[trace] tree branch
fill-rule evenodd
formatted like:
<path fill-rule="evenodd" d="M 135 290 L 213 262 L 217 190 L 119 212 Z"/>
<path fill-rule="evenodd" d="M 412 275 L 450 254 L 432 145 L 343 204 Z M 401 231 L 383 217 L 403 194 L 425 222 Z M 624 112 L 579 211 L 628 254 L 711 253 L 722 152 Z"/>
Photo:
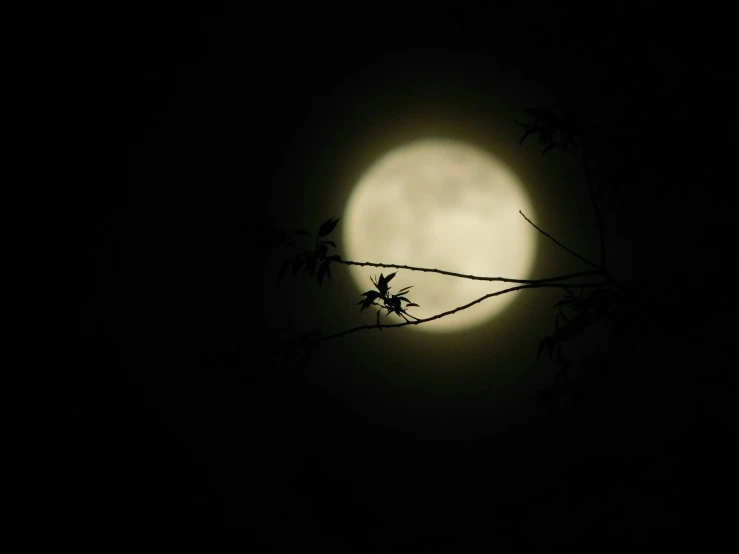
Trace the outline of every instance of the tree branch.
<path fill-rule="evenodd" d="M 577 287 L 588 288 L 602 286 L 608 284 L 607 282 L 566 284 L 558 283 L 539 283 L 522 285 L 487 294 L 469 303 L 451 310 L 423 319 L 418 319 L 395 324 L 387 324 L 365 325 L 352 328 L 320 339 L 321 342 L 342 337 L 349 334 L 363 330 L 374 329 L 398 328 L 410 325 L 416 325 L 436 320 L 456 313 L 464 310 L 489 298 L 520 290 L 536 288 L 556 288 Z"/>
<path fill-rule="evenodd" d="M 541 233 L 551 240 L 556 244 L 571 254 L 584 262 L 600 270 L 603 270 L 599 265 L 593 262 L 578 254 L 557 240 L 549 234 L 540 228 L 524 215 L 522 211 L 519 210 L 519 212 L 524 218 L 529 223 L 536 229 Z M 600 273 L 601 271 L 595 272 Z"/>
<path fill-rule="evenodd" d="M 338 260 L 330 260 L 334 263 L 341 264 L 348 266 L 371 267 L 390 269 L 403 269 L 411 271 L 434 273 L 447 276 L 472 280 L 490 282 L 501 282 L 523 284 L 539 284 L 562 281 L 580 277 L 601 274 L 601 271 L 585 271 L 572 273 L 560 276 L 538 279 L 517 279 L 502 277 L 489 277 L 464 274 L 433 268 L 428 268 L 398 264 L 367 262 L 360 262 L 340 259 Z M 522 216 L 537 229 L 563 248 L 579 258 L 600 270 L 600 267 L 586 260 L 557 241 L 540 229 L 524 216 Z M 287 243 L 287 245 L 306 254 L 314 253 L 293 243 Z"/>
<path fill-rule="evenodd" d="M 606 254 L 605 225 L 596 198 L 589 162 L 587 142 L 584 132 L 581 133 L 582 147 L 582 157 L 586 181 L 592 206 L 596 219 L 595 225 L 598 229 L 599 234 L 600 256 L 600 266 L 604 273 L 607 274 L 606 263 Z M 582 130 L 582 116 L 579 99 L 570 68 L 564 58 L 564 46 L 560 44 L 559 52 L 561 62 L 565 72 L 571 91 L 576 119 L 579 126 Z"/>
<path fill-rule="evenodd" d="M 534 280 L 516 279 L 501 277 L 488 277 L 463 274 L 432 268 L 417 267 L 404 265 L 367 262 L 358 262 L 347 260 L 339 260 L 332 262 L 352 266 L 361 266 L 394 269 L 403 269 L 411 271 L 425 272 L 472 280 L 491 282 L 502 282 L 524 284 L 538 284 L 561 281 L 584 276 L 591 276 L 601 273 L 598 271 L 590 271 L 578 272 L 560 276 Z"/>

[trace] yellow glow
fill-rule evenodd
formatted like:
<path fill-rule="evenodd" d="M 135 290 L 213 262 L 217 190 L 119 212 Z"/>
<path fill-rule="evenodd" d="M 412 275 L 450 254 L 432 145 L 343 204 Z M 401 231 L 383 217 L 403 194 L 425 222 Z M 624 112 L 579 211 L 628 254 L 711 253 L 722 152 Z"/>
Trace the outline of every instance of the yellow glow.
<path fill-rule="evenodd" d="M 529 217 L 535 216 L 522 184 L 510 170 L 492 155 L 466 143 L 442 139 L 429 139 L 412 143 L 390 152 L 368 168 L 353 190 L 344 213 L 344 245 L 348 259 L 434 268 L 467 274 L 529 279 L 536 251 L 536 231 L 518 214 L 520 209 Z M 400 270 L 391 284 L 391 293 L 409 285 L 414 285 L 408 294 L 410 300 L 419 304 L 421 308 L 410 308 L 408 312 L 422 319 L 452 309 L 489 293 L 515 285 L 467 280 L 434 274 Z M 498 314 L 513 301 L 517 292 L 489 299 L 466 310 L 413 328 L 420 331 L 437 332 L 461 331 L 476 326 Z M 361 292 L 373 288 L 369 276 L 390 273 L 395 270 L 351 266 L 350 271 Z M 402 321 L 397 315 L 386 318 L 384 310 L 380 320 L 392 323 Z"/>

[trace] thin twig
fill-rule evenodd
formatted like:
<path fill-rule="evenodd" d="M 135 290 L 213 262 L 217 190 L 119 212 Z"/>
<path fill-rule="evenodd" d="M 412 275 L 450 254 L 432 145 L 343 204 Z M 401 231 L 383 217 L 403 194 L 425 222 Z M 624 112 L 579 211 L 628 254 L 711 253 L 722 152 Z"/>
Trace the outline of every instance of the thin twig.
<path fill-rule="evenodd" d="M 584 276 L 591 276 L 601 273 L 596 271 L 577 272 L 561 276 L 532 280 L 506 278 L 504 277 L 487 277 L 463 274 L 432 268 L 417 267 L 404 265 L 368 262 L 358 262 L 347 260 L 338 260 L 332 262 L 351 266 L 372 267 L 392 269 L 403 269 L 411 271 L 425 272 L 473 280 L 491 282 L 502 282 L 524 284 L 539 284 L 566 280 Z"/>
<path fill-rule="evenodd" d="M 582 147 L 582 158 L 585 176 L 591 202 L 596 219 L 596 226 L 599 232 L 600 258 L 600 266 L 604 273 L 607 274 L 605 227 L 601 212 L 597 202 L 589 162 L 587 142 L 584 132 L 581 133 Z M 582 115 L 576 87 L 570 69 L 564 58 L 564 46 L 560 44 L 560 61 L 564 69 L 571 91 L 573 101 L 576 120 L 582 129 Z"/>
<path fill-rule="evenodd" d="M 589 271 L 577 272 L 560 276 L 538 279 L 517 279 L 502 277 L 489 277 L 464 274 L 438 269 L 387 263 L 365 262 L 361 262 L 339 259 L 331 262 L 348 266 L 371 267 L 390 269 L 402 269 L 411 271 L 432 273 L 471 280 L 490 282 L 501 282 L 523 284 L 539 284 L 553 282 L 557 282 L 580 277 L 600 274 L 600 271 Z M 293 243 L 288 243 L 286 245 L 307 254 L 312 254 L 314 253 Z M 561 247 L 566 248 L 559 243 Z"/>
<path fill-rule="evenodd" d="M 394 324 L 364 325 L 352 328 L 320 339 L 321 342 L 341 337 L 362 330 L 375 329 L 398 328 L 410 325 L 416 325 L 436 320 L 456 313 L 464 310 L 489 298 L 520 290 L 536 288 L 562 288 L 574 285 L 569 284 L 547 283 L 539 283 L 537 284 L 528 284 L 510 288 L 496 292 L 487 294 L 469 303 L 451 310 L 423 319 Z M 607 282 L 598 282 L 596 283 L 579 283 L 574 286 L 587 287 L 596 287 L 608 284 Z"/>
<path fill-rule="evenodd" d="M 519 212 L 524 218 L 529 223 L 541 233 L 551 240 L 559 246 L 574 256 L 586 263 L 600 270 L 602 268 L 597 264 L 578 254 L 557 240 L 549 234 L 541 229 L 528 218 L 519 209 Z"/>

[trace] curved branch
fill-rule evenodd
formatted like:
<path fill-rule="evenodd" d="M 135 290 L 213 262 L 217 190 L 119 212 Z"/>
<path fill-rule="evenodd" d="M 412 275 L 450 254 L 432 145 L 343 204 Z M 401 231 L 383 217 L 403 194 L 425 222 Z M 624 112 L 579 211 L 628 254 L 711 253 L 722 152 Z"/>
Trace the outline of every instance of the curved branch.
<path fill-rule="evenodd" d="M 522 285 L 487 294 L 467 304 L 439 314 L 426 318 L 413 321 L 407 321 L 402 323 L 392 324 L 364 325 L 352 328 L 346 330 L 320 339 L 321 342 L 342 337 L 349 334 L 363 330 L 374 329 L 398 328 L 410 325 L 416 325 L 436 320 L 456 313 L 464 310 L 489 298 L 520 290 L 538 288 L 564 288 L 576 286 L 586 288 L 602 286 L 608 284 L 608 282 L 596 282 L 594 283 L 562 284 L 558 283 L 538 283 Z"/>
<path fill-rule="evenodd" d="M 503 277 L 487 277 L 464 274 L 432 268 L 428 268 L 394 264 L 367 262 L 358 262 L 347 260 L 337 260 L 332 262 L 351 266 L 372 267 L 394 269 L 405 269 L 411 271 L 425 272 L 472 280 L 491 282 L 502 282 L 534 285 L 539 284 L 562 281 L 579 277 L 595 275 L 601 273 L 598 271 L 589 271 L 573 273 L 561 276 L 532 280 L 507 278 Z"/>
<path fill-rule="evenodd" d="M 578 254 L 557 240 L 549 234 L 541 229 L 528 218 L 519 209 L 519 212 L 525 220 L 541 233 L 551 240 L 556 244 L 574 256 L 586 263 L 600 270 L 602 268 L 597 264 Z"/>
<path fill-rule="evenodd" d="M 340 259 L 338 260 L 330 260 L 334 263 L 350 266 L 373 267 L 391 269 L 403 269 L 412 271 L 432 273 L 471 280 L 491 282 L 502 282 L 524 284 L 538 284 L 562 281 L 579 277 L 596 275 L 602 273 L 599 271 L 589 271 L 577 272 L 555 277 L 531 280 L 529 279 L 517 279 L 502 277 L 493 277 L 477 276 L 469 274 L 464 274 L 433 268 L 428 268 L 398 264 L 367 262 L 360 262 Z M 293 243 L 287 243 L 287 245 L 304 253 L 311 254 L 312 252 L 306 249 L 300 247 Z"/>

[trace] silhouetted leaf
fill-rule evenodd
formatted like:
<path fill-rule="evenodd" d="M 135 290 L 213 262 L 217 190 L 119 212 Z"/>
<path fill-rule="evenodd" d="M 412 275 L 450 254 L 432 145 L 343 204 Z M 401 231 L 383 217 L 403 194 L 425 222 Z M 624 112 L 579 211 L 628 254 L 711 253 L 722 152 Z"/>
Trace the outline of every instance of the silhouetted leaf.
<path fill-rule="evenodd" d="M 407 308 L 415 306 L 416 307 L 421 307 L 418 304 L 414 303 L 411 302 L 406 305 L 406 309 Z"/>
<path fill-rule="evenodd" d="M 333 219 L 333 217 L 328 220 L 322 223 L 319 228 L 318 233 L 319 237 L 325 236 L 331 233 L 334 229 L 338 223 L 340 218 Z"/>
<path fill-rule="evenodd" d="M 399 291 L 398 290 L 398 295 L 401 295 L 409 291 L 414 286 L 409 286 L 405 287 Z"/>
<path fill-rule="evenodd" d="M 329 260 L 334 261 L 341 261 L 341 259 L 340 255 L 336 254 L 329 257 L 328 258 Z"/>
<path fill-rule="evenodd" d="M 559 146 L 555 143 L 553 142 L 544 148 L 541 154 L 541 156 L 543 156 L 549 151 L 554 148 L 556 148 Z"/>
<path fill-rule="evenodd" d="M 389 289 L 388 285 L 389 281 L 393 279 L 397 272 L 393 272 L 395 273 L 390 274 L 386 277 L 381 273 L 379 280 L 375 284 L 382 296 L 386 295 Z"/>
<path fill-rule="evenodd" d="M 361 294 L 367 298 L 357 303 L 358 305 L 361 304 L 360 312 L 365 309 L 369 307 L 376 299 L 380 297 L 380 294 L 377 291 L 371 290 Z"/>
<path fill-rule="evenodd" d="M 540 341 L 539 346 L 537 352 L 537 358 L 545 348 L 551 353 L 553 347 L 556 343 L 556 339 L 553 337 L 546 337 Z"/>
<path fill-rule="evenodd" d="M 321 241 L 320 244 L 330 245 L 334 247 L 336 247 L 336 245 L 334 241 Z"/>
<path fill-rule="evenodd" d="M 324 276 L 331 278 L 330 273 L 330 262 L 326 260 L 321 263 L 319 267 L 317 276 L 319 284 L 321 286 Z"/>
<path fill-rule="evenodd" d="M 309 232 L 307 230 L 300 228 L 301 229 L 296 229 L 292 232 L 295 234 L 308 237 L 310 236 Z"/>
<path fill-rule="evenodd" d="M 322 259 L 325 258 L 327 251 L 327 247 L 323 244 L 319 244 L 316 249 L 316 253 L 318 257 Z"/>
<path fill-rule="evenodd" d="M 375 285 L 383 296 L 386 294 L 387 290 L 386 280 L 384 276 L 385 275 L 381 273 L 379 278 L 375 283 Z"/>
<path fill-rule="evenodd" d="M 398 297 L 393 296 L 392 298 L 386 299 L 384 300 L 386 308 L 388 308 L 388 314 L 392 311 L 400 311 L 400 301 Z"/>
<path fill-rule="evenodd" d="M 519 141 L 519 145 L 522 145 L 525 139 L 530 135 L 535 133 L 539 134 L 538 142 L 543 145 L 547 145 L 543 151 L 542 156 L 548 151 L 558 146 L 554 141 L 554 135 L 559 131 L 564 136 L 565 131 L 561 130 L 562 123 L 555 110 L 554 104 L 549 108 L 527 108 L 522 111 L 527 114 L 534 117 L 534 124 L 526 124 L 516 121 L 516 123 L 526 129 L 524 134 Z"/>
<path fill-rule="evenodd" d="M 311 256 L 307 261 L 306 267 L 305 267 L 304 271 L 307 271 L 310 276 L 313 276 L 315 272 L 317 264 L 317 260 L 315 257 Z"/>
<path fill-rule="evenodd" d="M 536 130 L 532 128 L 528 128 L 526 132 L 524 134 L 519 141 L 519 145 L 521 146 L 526 138 Z M 524 124 L 522 124 L 516 121 L 516 123 L 525 127 L 529 127 L 528 125 Z"/>
<path fill-rule="evenodd" d="M 558 309 L 557 322 L 556 320 L 555 326 L 558 327 L 559 325 L 559 319 L 560 317 L 566 321 L 567 323 L 571 323 L 571 320 L 565 316 L 562 310 L 562 309 L 561 305 Z"/>
<path fill-rule="evenodd" d="M 374 286 L 378 288 L 379 288 L 378 281 L 374 278 L 376 277 L 370 276 L 370 279 Z M 382 273 L 381 276 L 382 278 Z"/>

